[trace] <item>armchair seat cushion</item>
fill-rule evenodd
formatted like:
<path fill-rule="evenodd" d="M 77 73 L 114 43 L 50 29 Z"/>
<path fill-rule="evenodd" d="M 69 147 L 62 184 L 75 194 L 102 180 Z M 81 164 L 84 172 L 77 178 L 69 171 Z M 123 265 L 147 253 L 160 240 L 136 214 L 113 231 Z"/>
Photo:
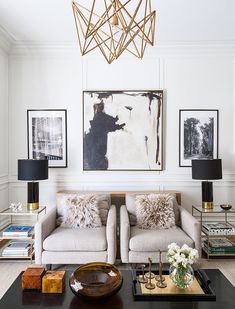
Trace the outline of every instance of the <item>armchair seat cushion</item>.
<path fill-rule="evenodd" d="M 106 231 L 106 226 L 95 228 L 76 228 L 76 229 L 61 227 L 56 228 L 43 242 L 43 249 L 49 251 L 91 251 L 89 252 L 103 251 L 107 250 Z"/>
<path fill-rule="evenodd" d="M 140 229 L 136 226 L 132 226 L 130 232 L 130 240 L 129 244 L 130 250 L 134 251 L 143 252 L 154 252 L 160 249 L 163 250 L 167 250 L 167 247 L 170 243 L 175 242 L 180 246 L 186 244 L 191 247 L 194 247 L 194 242 L 181 228 L 177 227 L 161 230 L 148 230 Z"/>

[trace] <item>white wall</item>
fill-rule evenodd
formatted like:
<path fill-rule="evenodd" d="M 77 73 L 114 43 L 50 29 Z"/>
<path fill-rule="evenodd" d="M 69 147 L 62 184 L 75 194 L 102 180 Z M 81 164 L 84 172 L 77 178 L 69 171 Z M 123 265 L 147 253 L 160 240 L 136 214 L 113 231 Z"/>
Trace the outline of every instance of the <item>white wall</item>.
<path fill-rule="evenodd" d="M 54 204 L 55 192 L 60 189 L 101 189 L 113 191 L 155 189 L 175 189 L 182 192 L 183 205 L 190 210 L 192 202 L 198 204 L 201 199 L 200 182 L 191 180 L 191 168 L 180 168 L 178 162 L 179 132 L 179 109 L 219 109 L 219 157 L 223 159 L 223 180 L 214 183 L 214 199 L 215 203 L 227 202 L 234 203 L 235 199 L 235 142 L 234 122 L 235 102 L 234 95 L 235 81 L 234 77 L 235 69 L 234 61 L 235 53 L 234 44 L 224 43 L 219 44 L 167 45 L 157 46 L 149 52 L 142 61 L 130 57 L 121 57 L 119 61 L 108 66 L 100 56 L 81 59 L 77 49 L 67 47 L 49 48 L 37 48 L 33 46 L 16 47 L 10 56 L 9 99 L 9 119 L 10 123 L 9 152 L 10 201 L 26 201 L 26 187 L 25 183 L 17 181 L 17 159 L 27 157 L 27 109 L 64 108 L 68 110 L 68 169 L 50 169 L 50 179 L 40 183 L 40 195 L 41 203 L 50 206 Z M 132 90 L 161 89 L 165 90 L 164 115 L 164 161 L 165 168 L 163 172 L 82 172 L 82 90 L 104 90 L 120 90 L 125 89 Z"/>
<path fill-rule="evenodd" d="M 9 139 L 8 132 L 8 55 L 6 49 L 5 40 L 2 36 L 0 31 L 0 211 L 8 207 L 8 137 Z"/>

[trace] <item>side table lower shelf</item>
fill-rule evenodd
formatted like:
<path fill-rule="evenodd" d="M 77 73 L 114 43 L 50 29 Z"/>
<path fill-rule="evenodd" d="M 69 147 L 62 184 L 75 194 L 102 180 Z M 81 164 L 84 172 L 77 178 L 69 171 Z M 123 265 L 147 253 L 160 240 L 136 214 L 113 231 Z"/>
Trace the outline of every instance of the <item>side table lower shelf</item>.
<path fill-rule="evenodd" d="M 18 259 L 23 260 L 30 260 L 32 262 L 34 258 L 34 251 L 33 244 L 31 245 L 31 249 L 29 249 L 29 251 L 28 255 L 4 255 L 2 254 L 4 249 L 5 249 L 12 240 L 16 240 L 16 237 L 13 239 L 1 239 L 0 242 L 0 260 L 6 260 L 10 259 L 10 260 L 14 259 L 14 260 Z M 30 238 L 25 239 L 19 238 L 21 239 L 17 239 L 18 240 L 29 240 L 29 239 Z M 33 241 L 32 238 L 30 240 L 32 241 Z"/>

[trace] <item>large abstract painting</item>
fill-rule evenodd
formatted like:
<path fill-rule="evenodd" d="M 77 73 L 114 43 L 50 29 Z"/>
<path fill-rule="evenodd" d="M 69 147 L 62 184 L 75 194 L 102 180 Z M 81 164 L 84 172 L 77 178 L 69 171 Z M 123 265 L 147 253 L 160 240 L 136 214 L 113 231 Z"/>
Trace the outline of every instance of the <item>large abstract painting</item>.
<path fill-rule="evenodd" d="M 163 91 L 159 90 L 155 91 L 84 91 L 83 96 L 83 137 L 84 143 L 83 170 L 111 170 L 115 171 L 126 170 L 147 170 L 158 171 L 163 169 L 162 153 Z"/>
<path fill-rule="evenodd" d="M 179 153 L 179 165 L 182 167 L 191 167 L 191 159 L 216 159 L 218 156 L 218 110 L 180 110 L 179 113 L 180 130 Z"/>

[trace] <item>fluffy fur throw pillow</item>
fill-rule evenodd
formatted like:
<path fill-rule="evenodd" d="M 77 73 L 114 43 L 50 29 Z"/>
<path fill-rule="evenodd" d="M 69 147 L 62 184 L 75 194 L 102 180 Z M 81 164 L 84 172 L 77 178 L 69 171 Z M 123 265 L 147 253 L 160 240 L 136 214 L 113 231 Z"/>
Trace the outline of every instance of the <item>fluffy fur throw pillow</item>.
<path fill-rule="evenodd" d="M 167 194 L 150 194 L 148 195 L 140 195 L 136 196 L 136 210 L 137 226 L 142 229 L 167 229 L 175 226 L 175 217 L 173 207 L 173 200 L 171 195 Z"/>
<path fill-rule="evenodd" d="M 102 225 L 101 219 L 99 214 L 98 203 L 96 196 L 91 194 L 87 194 L 83 195 L 75 195 L 71 198 L 67 199 L 63 212 L 64 212 L 62 218 L 61 226 L 65 227 L 76 228 L 88 228 L 101 227 Z"/>

